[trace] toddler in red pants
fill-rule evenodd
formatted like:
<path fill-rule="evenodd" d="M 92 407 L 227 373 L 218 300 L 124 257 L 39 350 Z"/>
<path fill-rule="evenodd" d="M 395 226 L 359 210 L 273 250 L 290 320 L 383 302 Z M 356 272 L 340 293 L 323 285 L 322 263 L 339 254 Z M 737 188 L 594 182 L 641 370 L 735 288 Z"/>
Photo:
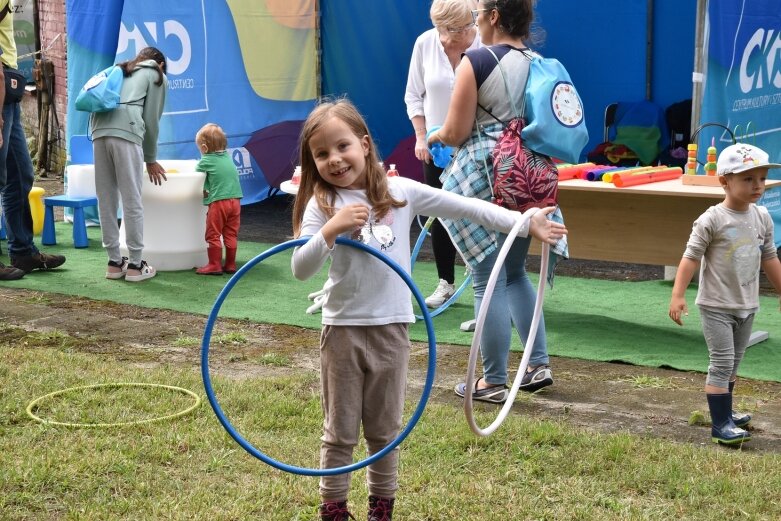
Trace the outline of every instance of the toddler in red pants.
<path fill-rule="evenodd" d="M 203 190 L 204 204 L 208 206 L 205 237 L 208 247 L 208 264 L 197 269 L 196 273 L 202 275 L 219 275 L 236 272 L 237 239 L 240 223 L 240 200 L 243 196 L 236 167 L 227 149 L 227 137 L 222 128 L 213 123 L 208 123 L 197 132 L 195 141 L 202 155 L 195 169 L 206 174 Z M 223 243 L 225 248 L 225 261 L 223 265 L 222 259 Z"/>

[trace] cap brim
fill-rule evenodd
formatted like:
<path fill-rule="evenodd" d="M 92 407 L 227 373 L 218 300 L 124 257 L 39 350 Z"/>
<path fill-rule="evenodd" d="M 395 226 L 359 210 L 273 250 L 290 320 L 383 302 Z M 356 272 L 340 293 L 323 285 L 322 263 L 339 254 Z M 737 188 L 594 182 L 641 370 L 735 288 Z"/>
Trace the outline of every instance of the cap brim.
<path fill-rule="evenodd" d="M 724 175 L 737 174 L 746 172 L 757 169 L 764 169 L 781 168 L 781 164 L 773 163 L 765 163 L 767 164 L 755 165 L 746 165 L 743 167 L 727 172 L 718 175 Z"/>

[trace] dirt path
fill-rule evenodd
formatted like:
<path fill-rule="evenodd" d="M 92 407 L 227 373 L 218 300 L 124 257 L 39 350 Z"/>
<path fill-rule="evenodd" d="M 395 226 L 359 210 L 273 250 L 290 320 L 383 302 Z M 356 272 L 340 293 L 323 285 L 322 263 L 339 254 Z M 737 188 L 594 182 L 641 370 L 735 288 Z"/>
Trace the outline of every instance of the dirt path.
<path fill-rule="evenodd" d="M 708 427 L 687 425 L 692 410 L 706 411 L 702 387 L 705 376 L 701 374 L 553 357 L 555 385 L 533 396 L 521 393 L 514 406 L 513 413 L 558 420 L 586 428 L 606 432 L 621 431 L 710 447 Z M 78 339 L 75 349 L 143 366 L 165 363 L 190 367 L 196 372 L 199 367 L 199 345 L 176 342 L 180 338 L 201 339 L 205 317 L 163 310 L 141 308 L 74 297 L 56 296 L 5 287 L 0 287 L 0 306 L 3 322 L 27 331 L 62 331 Z M 249 341 L 242 345 L 212 348 L 210 356 L 212 370 L 239 378 L 254 377 L 272 373 L 316 372 L 318 368 L 318 332 L 299 328 L 225 320 L 218 323 L 212 338 L 238 329 Z M 753 452 L 781 452 L 781 384 L 740 380 L 736 403 L 755 415 L 752 425 L 754 440 L 743 449 Z M 468 350 L 463 346 L 439 345 L 437 356 L 437 374 L 431 400 L 451 404 L 460 419 L 462 401 L 453 394 L 452 387 L 464 378 Z M 416 343 L 411 362 L 411 394 L 423 385 L 428 357 L 428 346 Z M 262 356 L 271 354 L 281 355 L 290 360 L 290 364 L 280 368 L 262 363 Z M 520 355 L 513 353 L 510 367 L 517 367 Z M 497 409 L 491 404 L 478 404 L 489 409 Z"/>
<path fill-rule="evenodd" d="M 608 432 L 622 431 L 711 447 L 708 427 L 688 425 L 692 411 L 708 412 L 702 390 L 704 374 L 553 357 L 555 385 L 533 396 L 521 393 L 514 406 L 514 413 L 559 420 L 585 428 Z M 73 297 L 48 297 L 44 294 L 12 289 L 12 283 L 0 287 L 0 320 L 30 331 L 57 329 L 79 338 L 78 349 L 144 366 L 162 363 L 172 363 L 199 369 L 199 345 L 181 346 L 180 337 L 202 338 L 205 317 L 163 310 L 153 310 Z M 287 326 L 221 321 L 213 333 L 215 337 L 228 329 L 240 329 L 249 340 L 246 344 L 211 350 L 210 359 L 214 369 L 238 378 L 258 376 L 272 372 L 318 371 L 318 332 Z M 754 439 L 743 450 L 781 452 L 781 383 L 740 380 L 736 405 L 755 414 L 752 428 Z M 242 208 L 241 240 L 277 243 L 290 239 L 291 198 L 277 197 Z M 452 391 L 452 387 L 464 378 L 469 349 L 462 346 L 439 345 L 437 357 L 437 374 L 431 400 L 452 404 L 460 418 L 462 402 Z M 664 267 L 621 263 L 569 260 L 557 272 L 562 275 L 617 280 L 657 280 L 663 277 Z M 412 386 L 423 387 L 428 351 L 427 345 L 417 345 L 411 360 Z M 35 182 L 50 195 L 62 193 L 62 179 L 54 176 Z M 270 353 L 286 356 L 291 362 L 289 367 L 280 368 L 261 363 L 263 356 Z M 425 242 L 419 256 L 422 261 L 431 259 L 430 240 Z M 413 245 L 420 232 L 414 223 L 410 232 Z M 517 367 L 521 354 L 513 353 L 509 367 Z M 529 259 L 529 271 L 536 271 L 536 258 Z M 494 405 L 478 404 L 489 409 Z"/>

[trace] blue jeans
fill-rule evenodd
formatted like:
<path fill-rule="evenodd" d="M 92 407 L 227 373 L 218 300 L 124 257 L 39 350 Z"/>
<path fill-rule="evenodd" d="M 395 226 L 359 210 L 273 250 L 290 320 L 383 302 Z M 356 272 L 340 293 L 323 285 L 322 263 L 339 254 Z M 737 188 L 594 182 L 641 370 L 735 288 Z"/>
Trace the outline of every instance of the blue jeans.
<path fill-rule="evenodd" d="M 481 336 L 481 350 L 485 383 L 493 384 L 507 384 L 507 367 L 513 323 L 521 338 L 525 343 L 531 324 L 536 298 L 536 291 L 524 269 L 531 238 L 518 237 L 514 242 L 500 271 Z M 483 260 L 472 272 L 475 300 L 474 305 L 476 317 L 479 312 L 489 277 L 506 238 L 505 234 L 497 234 L 498 246 L 497 250 Z M 541 317 L 528 366 L 549 365 L 544 319 Z"/>
<path fill-rule="evenodd" d="M 34 182 L 34 172 L 22 124 L 20 103 L 3 104 L 2 112 L 4 123 L 2 133 L 4 142 L 0 148 L 0 189 L 2 193 L 2 207 L 6 222 L 9 256 L 14 257 L 34 255 L 39 252 L 33 243 L 33 221 L 28 197 Z"/>

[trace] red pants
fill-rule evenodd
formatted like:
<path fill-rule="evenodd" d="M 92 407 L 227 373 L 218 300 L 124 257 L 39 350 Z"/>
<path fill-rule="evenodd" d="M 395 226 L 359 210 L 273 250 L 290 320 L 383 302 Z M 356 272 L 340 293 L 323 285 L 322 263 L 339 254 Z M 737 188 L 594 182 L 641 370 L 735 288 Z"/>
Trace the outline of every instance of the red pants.
<path fill-rule="evenodd" d="M 225 199 L 210 203 L 208 209 L 207 213 L 205 237 L 209 247 L 222 248 L 224 242 L 225 248 L 237 249 L 237 239 L 240 223 L 241 208 L 239 199 Z"/>

